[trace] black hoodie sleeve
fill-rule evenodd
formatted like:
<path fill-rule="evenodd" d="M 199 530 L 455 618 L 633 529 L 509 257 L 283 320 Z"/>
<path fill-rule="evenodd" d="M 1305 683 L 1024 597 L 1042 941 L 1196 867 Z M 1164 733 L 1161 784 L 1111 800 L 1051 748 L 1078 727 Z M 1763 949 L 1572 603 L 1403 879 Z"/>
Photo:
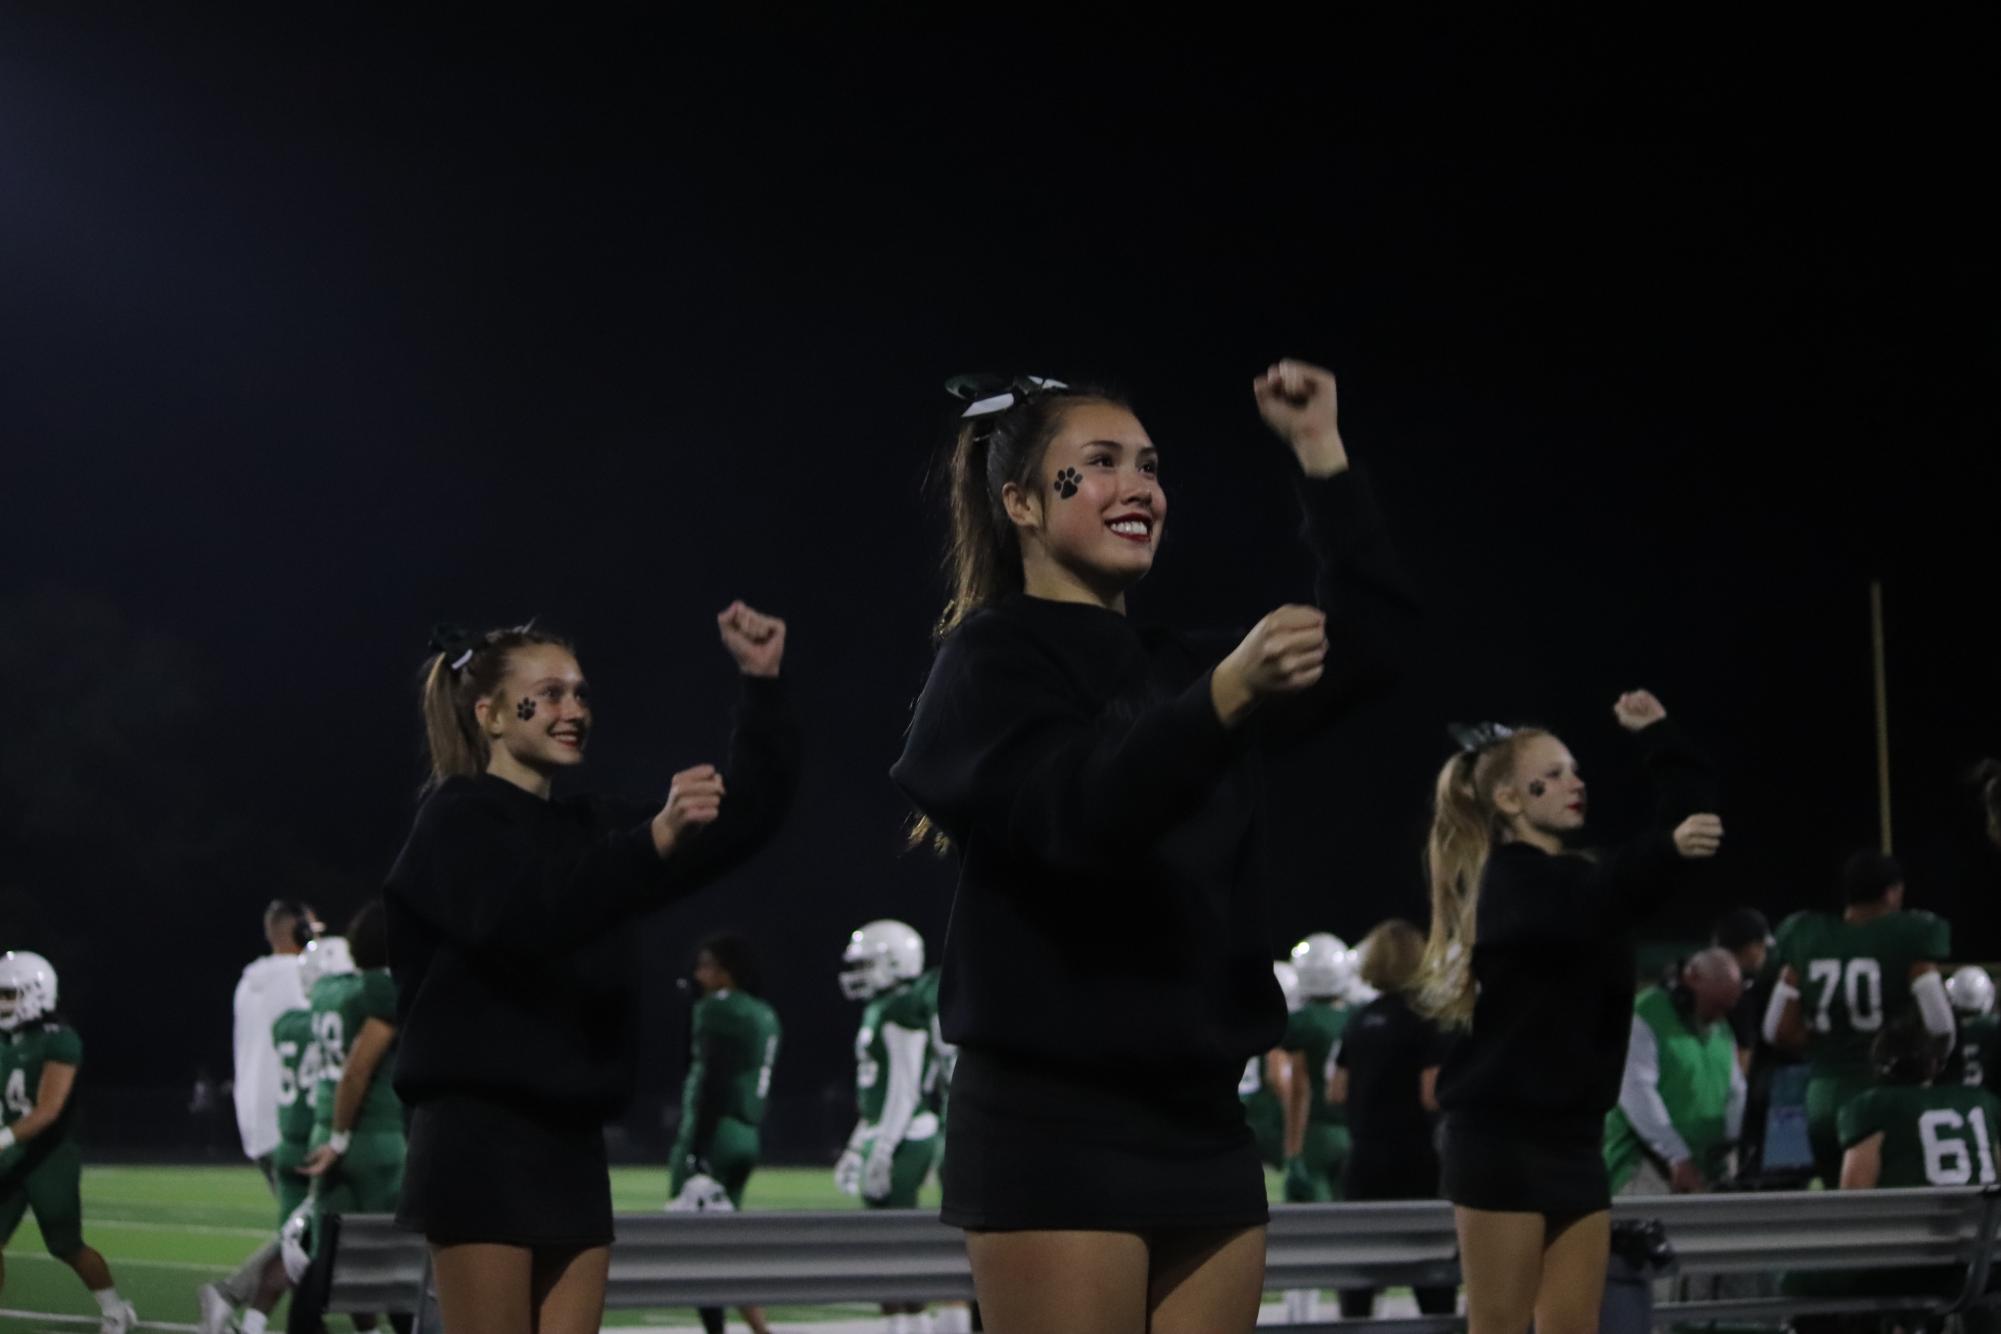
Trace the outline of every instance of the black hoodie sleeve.
<path fill-rule="evenodd" d="M 1096 717 L 1059 667 L 1026 634 L 992 613 L 966 621 L 942 646 L 914 713 L 906 747 L 890 775 L 915 806 L 956 842 L 978 842 L 1011 858 L 1062 871 L 1091 870 L 1130 856 L 1202 800 L 1228 762 L 1235 744 L 1212 706 L 1209 672 L 1202 672 L 1179 694 L 1126 717 Z"/>
<path fill-rule="evenodd" d="M 777 683 L 746 681 L 734 736 L 723 813 L 714 825 L 689 838 L 664 861 L 656 852 L 650 828 L 651 810 L 635 805 L 598 805 L 594 829 L 558 818 L 523 818 L 521 806 L 470 781 L 450 782 L 429 798 L 384 891 L 399 897 L 443 937 L 475 956 L 544 957 L 562 953 L 602 935 L 626 916 L 665 905 L 715 879 L 748 856 L 771 835 L 790 795 L 795 744 Z"/>
<path fill-rule="evenodd" d="M 1279 746 L 1304 738 L 1344 716 L 1355 704 L 1396 681 L 1407 669 L 1415 654 L 1421 617 L 1417 595 L 1397 557 L 1366 474 L 1352 467 L 1329 478 L 1314 479 L 1301 474 L 1296 479 L 1303 515 L 1302 537 L 1314 560 L 1315 604 L 1326 613 L 1329 645 L 1326 672 L 1310 691 L 1263 706 L 1252 722 L 1257 737 Z"/>

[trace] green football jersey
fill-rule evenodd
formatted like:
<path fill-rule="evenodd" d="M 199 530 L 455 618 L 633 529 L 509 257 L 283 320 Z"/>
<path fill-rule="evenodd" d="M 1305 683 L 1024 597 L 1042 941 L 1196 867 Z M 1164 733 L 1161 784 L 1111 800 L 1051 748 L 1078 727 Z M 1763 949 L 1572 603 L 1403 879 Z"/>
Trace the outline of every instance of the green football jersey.
<path fill-rule="evenodd" d="M 703 997 L 693 1008 L 691 1062 L 684 1088 L 683 1115 L 691 1125 L 712 1126 L 716 1118 L 729 1117 L 753 1125 L 762 1124 L 781 1035 L 779 1019 L 769 1004 L 747 993 L 725 990 Z"/>
<path fill-rule="evenodd" d="M 937 1055 L 932 1039 L 935 1002 L 931 990 L 912 980 L 868 1002 L 856 1040 L 856 1081 L 858 1112 L 863 1122 L 879 1123 L 888 1109 L 913 1107 L 912 1116 L 928 1111 L 936 1114 L 939 1088 Z"/>
<path fill-rule="evenodd" d="M 915 984 L 920 1000 L 929 1009 L 932 1056 L 934 1063 L 931 1079 L 935 1087 L 933 1103 L 941 1122 L 945 1119 L 950 1084 L 959 1049 L 943 1039 L 939 1006 L 941 969 L 934 967 L 921 974 Z"/>
<path fill-rule="evenodd" d="M 1938 1083 L 1959 1083 L 1972 1087 L 1995 1088 L 1997 1076 L 2001 1076 L 2001 1015 L 1988 1014 L 1969 1017 L 1959 1016 L 1954 1047 Z"/>
<path fill-rule="evenodd" d="M 1855 924 L 1831 913 L 1808 911 L 1790 916 L 1777 930 L 1777 959 L 1794 970 L 1799 980 L 1800 1004 L 1808 1032 L 1806 1054 L 1815 1078 L 1871 1079 L 1870 1043 L 1886 1021 L 1911 1005 L 1911 969 L 1917 964 L 1941 962 L 1950 952 L 1950 927 L 1943 919 L 1923 911 L 1895 911 Z"/>
<path fill-rule="evenodd" d="M 282 1140 L 302 1150 L 311 1137 L 319 1095 L 322 1055 L 314 1033 L 312 1012 L 306 1008 L 284 1012 L 273 1024 L 273 1040 L 279 1064 L 277 1099 L 279 1132 Z"/>
<path fill-rule="evenodd" d="M 46 1018 L 23 1024 L 11 1033 L 0 1034 L 0 1123 L 11 1125 L 29 1114 L 34 1108 L 45 1066 L 52 1062 L 80 1068 L 82 1057 L 82 1041 L 76 1031 L 58 1019 Z M 72 1129 L 78 1104 L 77 1090 L 73 1086 L 62 1113 L 53 1125 L 40 1138 L 53 1145 Z"/>
<path fill-rule="evenodd" d="M 387 969 L 375 969 L 364 972 L 337 974 L 321 978 L 310 996 L 312 1025 L 321 1055 L 320 1088 L 314 1112 L 314 1140 L 322 1140 L 331 1133 L 337 1087 L 354 1041 L 368 1019 L 375 1018 L 394 1025 L 396 1018 L 396 992 Z M 391 1086 L 393 1051 L 385 1054 L 372 1077 L 351 1133 L 403 1132 L 402 1108 Z"/>
<path fill-rule="evenodd" d="M 1996 1185 L 1995 1134 L 2001 1127 L 2001 1100 L 1988 1090 L 1960 1085 L 1933 1086 L 1881 1085 L 1858 1094 L 1842 1107 L 1839 1118 L 1841 1144 L 1846 1149 L 1877 1134 L 1882 1134 L 1880 1187 Z"/>
<path fill-rule="evenodd" d="M 1341 1039 L 1352 1013 L 1345 1006 L 1312 999 L 1290 1016 L 1280 1045 L 1286 1052 L 1304 1052 L 1309 1083 L 1308 1124 L 1346 1125 L 1345 1108 L 1327 1101 L 1326 1093 Z"/>

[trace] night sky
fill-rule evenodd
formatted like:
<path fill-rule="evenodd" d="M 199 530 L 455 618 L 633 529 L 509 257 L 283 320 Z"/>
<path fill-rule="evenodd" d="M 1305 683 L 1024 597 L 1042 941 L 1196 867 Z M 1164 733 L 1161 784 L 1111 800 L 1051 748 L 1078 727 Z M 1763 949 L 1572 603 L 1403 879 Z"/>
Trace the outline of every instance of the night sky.
<path fill-rule="evenodd" d="M 923 489 L 952 415 L 941 381 L 973 368 L 1111 380 L 1128 391 L 1161 452 L 1174 523 L 1133 614 L 1192 626 L 1244 623 L 1307 589 L 1282 447 L 1256 421 L 1249 378 L 1280 354 L 1320 361 L 1340 375 L 1345 437 L 1372 471 L 1430 611 L 1422 670 L 1280 775 L 1275 952 L 1312 928 L 1356 937 L 1389 913 L 1423 917 L 1418 853 L 1447 720 L 1492 717 L 1556 726 L 1593 778 L 1601 834 L 1628 828 L 1642 801 L 1608 708 L 1621 689 L 1653 687 L 1723 766 L 1731 842 L 1701 901 L 1675 905 L 1657 933 L 1689 936 L 1734 901 L 1779 914 L 1827 899 L 1840 857 L 1877 839 L 1867 582 L 1886 580 L 1897 829 L 1914 902 L 1950 915 L 1960 956 L 2001 958 L 2001 858 L 1984 846 L 1964 769 L 2001 745 L 1991 648 L 1997 324 L 1990 34 L 1961 23 L 1806 34 L 1662 27 L 1643 35 L 1265 30 L 1181 46 L 1018 24 L 1001 31 L 583 24 L 444 28 L 340 12 L 198 20 L 135 7 L 124 17 L 0 17 L 0 665 L 12 687 L 0 772 L 0 944 L 49 954 L 102 1085 L 181 1084 L 227 1065 L 229 995 L 272 895 L 303 895 L 340 920 L 377 886 L 407 830 L 421 773 L 415 682 L 430 624 L 542 621 L 574 636 L 598 699 L 588 783 L 641 796 L 723 748 L 731 676 L 711 616 L 735 596 L 785 616 L 809 752 L 796 812 L 777 844 L 731 883 L 646 924 L 656 959 L 642 1121 L 679 1076 L 675 977 L 704 931 L 736 925 L 759 945 L 788 1036 L 775 1091 L 798 1100 L 847 1076 L 853 1014 L 833 982 L 847 930 L 890 914 L 941 940 L 950 866 L 902 849 L 905 808 L 885 777 L 928 663 L 942 526 Z"/>

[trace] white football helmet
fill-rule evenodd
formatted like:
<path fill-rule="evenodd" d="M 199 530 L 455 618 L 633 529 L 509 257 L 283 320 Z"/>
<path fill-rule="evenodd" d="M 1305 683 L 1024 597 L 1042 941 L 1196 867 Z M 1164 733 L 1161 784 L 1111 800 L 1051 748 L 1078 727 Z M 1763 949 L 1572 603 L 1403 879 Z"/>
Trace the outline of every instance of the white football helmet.
<path fill-rule="evenodd" d="M 1278 961 L 1273 963 L 1273 972 L 1283 994 L 1288 1014 L 1296 1013 L 1301 1007 L 1303 1003 L 1297 971 L 1291 963 L 1284 961 Z"/>
<path fill-rule="evenodd" d="M 51 964 L 39 954 L 26 951 L 10 951 L 0 958 L 0 1031 L 9 1031 L 54 1013 L 57 1001 L 57 976 Z"/>
<path fill-rule="evenodd" d="M 1992 977 L 1984 968 L 1969 965 L 1956 970 L 1946 984 L 1946 990 L 1954 1009 L 1962 1015 L 1971 1016 L 1985 1015 L 1995 1009 L 1996 987 Z"/>
<path fill-rule="evenodd" d="M 301 988 L 309 999 L 317 982 L 325 977 L 354 972 L 355 968 L 346 938 L 339 936 L 323 936 L 311 941 L 302 952 L 299 963 Z"/>
<path fill-rule="evenodd" d="M 885 993 L 901 983 L 916 979 L 924 970 L 924 943 L 922 937 L 906 923 L 892 919 L 879 919 L 865 924 L 853 932 L 843 955 L 844 970 L 840 975 L 840 984 L 844 995 L 851 1000 L 866 1000 Z"/>
<path fill-rule="evenodd" d="M 1354 968 L 1351 952 L 1342 940 L 1331 933 L 1317 932 L 1304 937 L 1291 951 L 1291 962 L 1297 973 L 1301 994 L 1305 1000 L 1338 999 L 1346 995 L 1352 985 Z"/>
<path fill-rule="evenodd" d="M 1350 1005 L 1358 1007 L 1365 1005 L 1380 997 L 1381 993 L 1363 979 L 1361 970 L 1362 950 L 1358 947 L 1347 950 L 1347 967 L 1348 985 L 1343 997 Z"/>

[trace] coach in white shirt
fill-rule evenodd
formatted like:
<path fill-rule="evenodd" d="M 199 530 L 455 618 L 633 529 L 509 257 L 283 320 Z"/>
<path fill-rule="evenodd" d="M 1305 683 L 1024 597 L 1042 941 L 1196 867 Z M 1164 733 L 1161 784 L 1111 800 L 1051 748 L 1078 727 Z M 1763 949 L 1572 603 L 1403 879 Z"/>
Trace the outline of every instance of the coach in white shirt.
<path fill-rule="evenodd" d="M 272 1035 L 274 1022 L 281 1014 L 307 1005 L 299 979 L 299 956 L 320 927 L 308 906 L 289 900 L 276 900 L 267 908 L 262 922 L 272 952 L 246 965 L 234 995 L 234 1097 L 243 1152 L 270 1176 L 270 1161 L 279 1142 L 278 1093 L 279 1066 Z"/>

